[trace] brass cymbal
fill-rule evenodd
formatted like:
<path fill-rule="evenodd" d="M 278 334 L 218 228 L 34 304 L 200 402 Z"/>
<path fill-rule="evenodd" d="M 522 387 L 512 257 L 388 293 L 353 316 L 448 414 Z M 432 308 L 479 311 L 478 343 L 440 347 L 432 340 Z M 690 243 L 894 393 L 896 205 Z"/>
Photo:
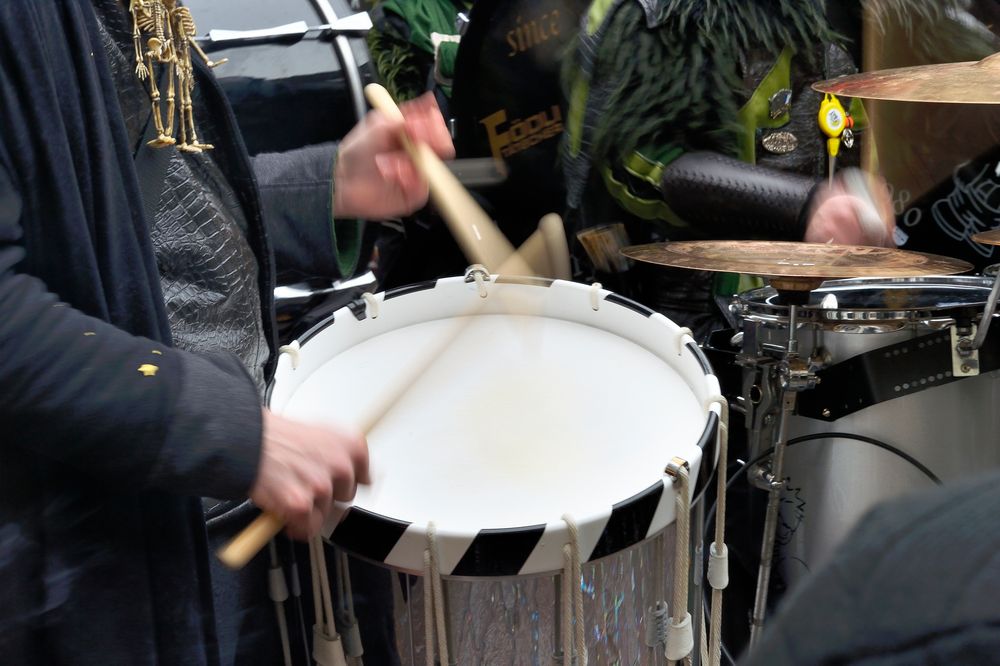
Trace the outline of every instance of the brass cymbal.
<path fill-rule="evenodd" d="M 939 64 L 871 71 L 818 82 L 812 86 L 817 91 L 850 97 L 869 99 L 918 102 L 981 104 L 1000 104 L 1000 57 L 999 53 L 978 61 Z"/>
<path fill-rule="evenodd" d="M 972 240 L 978 243 L 986 245 L 1000 245 L 1000 228 L 985 232 L 977 234 L 972 237 Z"/>
<path fill-rule="evenodd" d="M 708 271 L 741 273 L 771 278 L 779 289 L 808 290 L 829 279 L 876 277 L 888 278 L 956 274 L 971 270 L 973 266 L 964 261 L 936 255 L 894 249 L 874 247 L 793 242 L 752 241 L 686 241 L 648 244 L 628 247 L 621 252 L 636 261 L 672 267 Z"/>

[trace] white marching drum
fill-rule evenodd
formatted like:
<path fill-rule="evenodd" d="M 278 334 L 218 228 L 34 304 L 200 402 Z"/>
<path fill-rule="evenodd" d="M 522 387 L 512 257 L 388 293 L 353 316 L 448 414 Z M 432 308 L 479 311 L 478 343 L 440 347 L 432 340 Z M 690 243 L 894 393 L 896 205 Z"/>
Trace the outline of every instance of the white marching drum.
<path fill-rule="evenodd" d="M 789 439 L 806 436 L 820 439 L 787 449 L 783 472 L 788 481 L 782 503 L 778 563 L 791 583 L 824 562 L 858 519 L 877 502 L 931 485 L 932 480 L 913 460 L 945 482 L 1000 466 L 1000 357 L 992 334 L 980 354 L 983 369 L 979 376 L 958 377 L 954 371 L 952 330 L 979 322 L 993 281 L 976 277 L 927 277 L 923 278 L 834 280 L 811 293 L 809 303 L 799 307 L 798 347 L 800 355 L 813 363 L 820 383 L 798 395 L 797 415 L 789 421 Z M 766 288 L 743 293 L 738 299 L 744 324 L 744 352 L 787 343 L 788 308 L 778 303 L 774 289 Z M 824 435 L 831 433 L 868 438 L 898 449 L 912 461 L 858 439 Z"/>
<path fill-rule="evenodd" d="M 371 296 L 363 307 L 345 308 L 301 339 L 298 353 L 281 357 L 269 397 L 272 410 L 309 421 L 351 422 L 391 387 L 425 364 L 426 369 L 368 435 L 373 480 L 326 530 L 330 540 L 354 555 L 396 571 L 396 639 L 402 663 L 423 663 L 427 652 L 423 609 L 426 572 L 443 577 L 443 588 L 430 603 L 443 607 L 451 663 L 545 663 L 562 652 L 565 614 L 560 596 L 583 591 L 583 634 L 590 663 L 655 663 L 663 658 L 663 645 L 650 646 L 649 609 L 669 596 L 673 548 L 663 544 L 675 519 L 676 484 L 665 468 L 677 457 L 689 463 L 691 494 L 713 467 L 721 408 L 717 380 L 692 339 L 668 319 L 596 286 L 538 279 L 494 277 L 478 283 L 460 276 Z M 566 587 L 561 582 L 570 549 L 579 557 L 583 579 Z M 442 352 L 427 365 L 427 349 Z"/>

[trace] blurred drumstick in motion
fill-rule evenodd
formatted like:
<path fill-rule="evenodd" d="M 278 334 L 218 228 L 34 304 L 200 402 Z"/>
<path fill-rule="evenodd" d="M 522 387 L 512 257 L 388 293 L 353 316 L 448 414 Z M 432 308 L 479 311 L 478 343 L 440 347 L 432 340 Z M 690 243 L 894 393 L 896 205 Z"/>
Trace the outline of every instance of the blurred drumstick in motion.
<path fill-rule="evenodd" d="M 414 142 L 405 133 L 401 137 L 402 145 L 412 159 L 417 170 L 429 184 L 430 197 L 468 260 L 494 270 L 514 255 L 514 248 L 493 222 L 430 147 L 425 144 Z M 365 87 L 365 94 L 372 107 L 391 119 L 402 121 L 403 115 L 386 89 L 378 84 L 370 84 Z M 516 259 L 510 269 L 511 274 L 528 275 L 531 271 L 523 261 Z"/>
<path fill-rule="evenodd" d="M 473 262 L 496 268 L 497 274 L 532 275 L 536 273 L 519 251 L 515 251 L 507 239 L 433 151 L 424 144 L 416 144 L 405 135 L 400 138 L 422 176 L 427 180 L 432 199 L 468 259 Z M 558 216 L 550 214 L 543 218 L 539 226 L 523 247 L 543 273 L 568 279 L 570 274 L 568 252 L 563 225 Z M 217 553 L 220 560 L 231 569 L 240 569 L 282 530 L 285 522 L 275 514 L 264 512 Z M 378 401 L 361 421 L 359 428 L 367 436 L 419 378 L 450 345 L 463 329 L 463 324 L 444 337 Z M 392 118 L 403 117 L 386 89 L 371 83 L 364 91 L 373 107 Z"/>

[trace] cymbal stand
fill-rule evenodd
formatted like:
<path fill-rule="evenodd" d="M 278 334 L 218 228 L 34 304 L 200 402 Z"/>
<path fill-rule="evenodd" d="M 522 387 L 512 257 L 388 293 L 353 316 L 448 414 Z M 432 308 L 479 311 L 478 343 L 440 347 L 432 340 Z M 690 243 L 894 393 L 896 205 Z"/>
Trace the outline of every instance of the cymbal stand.
<path fill-rule="evenodd" d="M 978 352 L 984 343 L 996 310 L 997 303 L 1000 296 L 1000 272 L 997 273 L 993 285 L 978 326 L 971 324 L 968 330 L 960 330 L 957 326 L 952 328 L 953 358 L 953 375 L 958 376 L 974 376 L 979 374 L 979 357 Z"/>
<path fill-rule="evenodd" d="M 777 394 L 780 398 L 778 423 L 773 453 L 769 464 L 764 462 L 754 476 L 755 484 L 769 492 L 766 511 L 759 570 L 751 628 L 750 647 L 756 643 L 764 623 L 782 490 L 784 486 L 783 473 L 784 454 L 788 437 L 788 420 L 795 408 L 798 393 L 816 386 L 816 377 L 807 360 L 800 357 L 796 337 L 798 321 L 798 306 L 792 302 L 789 306 L 788 327 L 788 341 L 778 362 L 765 365 L 761 384 L 777 383 Z M 757 422 L 758 414 L 753 420 Z"/>

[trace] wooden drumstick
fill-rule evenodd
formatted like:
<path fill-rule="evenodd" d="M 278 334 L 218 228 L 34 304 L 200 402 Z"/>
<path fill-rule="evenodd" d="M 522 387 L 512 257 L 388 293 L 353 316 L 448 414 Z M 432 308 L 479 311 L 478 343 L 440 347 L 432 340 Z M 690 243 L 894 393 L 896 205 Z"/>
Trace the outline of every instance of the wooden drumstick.
<path fill-rule="evenodd" d="M 513 247 L 494 223 L 429 146 L 422 143 L 414 143 L 403 133 L 401 141 L 418 171 L 428 183 L 431 199 L 446 223 L 468 260 L 486 266 L 489 271 L 498 272 L 501 265 L 515 255 Z M 403 115 L 386 89 L 378 84 L 370 84 L 365 87 L 365 94 L 372 107 L 394 120 L 403 120 Z M 531 275 L 531 269 L 521 259 L 515 259 L 508 272 L 517 275 Z"/>

